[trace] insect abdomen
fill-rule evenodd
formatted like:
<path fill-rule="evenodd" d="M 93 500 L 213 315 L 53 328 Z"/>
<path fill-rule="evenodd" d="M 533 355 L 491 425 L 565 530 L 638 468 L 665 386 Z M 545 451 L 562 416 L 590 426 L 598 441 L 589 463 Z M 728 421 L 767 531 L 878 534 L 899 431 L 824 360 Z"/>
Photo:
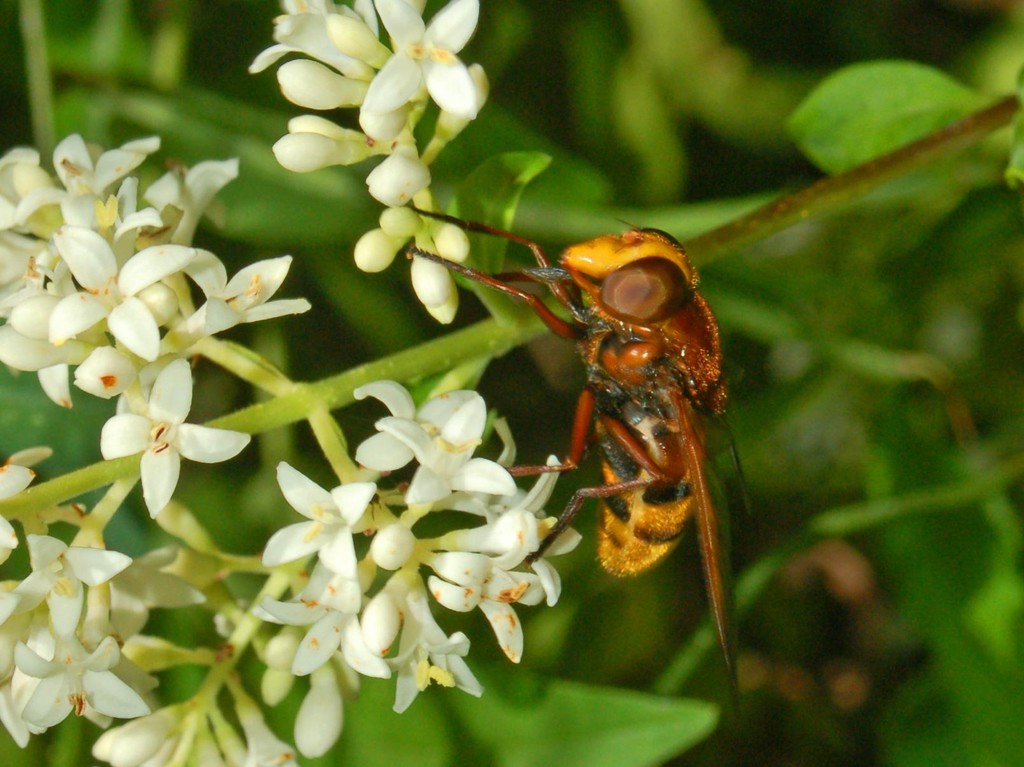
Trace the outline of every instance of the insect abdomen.
<path fill-rule="evenodd" d="M 598 525 L 598 558 L 605 570 L 618 577 L 635 575 L 654 567 L 675 548 L 692 511 L 693 497 L 686 482 L 673 485 L 648 487 L 604 499 Z M 606 483 L 611 484 L 627 479 L 618 475 L 606 461 L 603 468 Z"/>

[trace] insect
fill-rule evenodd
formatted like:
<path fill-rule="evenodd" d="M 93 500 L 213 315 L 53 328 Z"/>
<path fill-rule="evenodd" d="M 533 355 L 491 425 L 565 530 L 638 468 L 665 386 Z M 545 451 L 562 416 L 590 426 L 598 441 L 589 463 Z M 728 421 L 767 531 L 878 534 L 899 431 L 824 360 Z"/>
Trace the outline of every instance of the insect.
<path fill-rule="evenodd" d="M 514 467 L 511 473 L 519 475 L 576 468 L 591 442 L 596 442 L 602 454 L 603 485 L 578 489 L 530 561 L 537 559 L 570 524 L 587 498 L 602 499 L 597 545 L 599 561 L 608 572 L 619 577 L 636 575 L 657 565 L 676 547 L 690 517 L 696 520 L 707 592 L 719 642 L 731 677 L 735 680 L 724 550 L 705 468 L 705 420 L 723 413 L 727 395 L 717 321 L 698 289 L 698 276 L 679 241 L 656 229 L 633 229 L 620 235 L 605 235 L 565 249 L 557 266 L 551 264 L 538 244 L 512 233 L 434 213 L 426 214 L 470 230 L 500 236 L 530 248 L 539 266 L 509 275 L 491 275 L 451 262 L 413 246 L 409 253 L 440 263 L 452 271 L 528 303 L 552 332 L 576 342 L 588 376 L 576 407 L 569 451 L 561 465 Z M 512 283 L 525 281 L 545 284 L 569 314 L 569 320 L 557 315 L 536 295 Z"/>

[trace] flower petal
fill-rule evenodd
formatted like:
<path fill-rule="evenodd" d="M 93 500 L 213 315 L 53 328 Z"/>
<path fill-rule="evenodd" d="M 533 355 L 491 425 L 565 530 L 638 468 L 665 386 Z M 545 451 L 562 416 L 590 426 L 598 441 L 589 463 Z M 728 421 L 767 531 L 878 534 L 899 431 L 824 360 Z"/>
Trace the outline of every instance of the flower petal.
<path fill-rule="evenodd" d="M 136 691 L 110 671 L 94 671 L 86 670 L 83 675 L 83 686 L 86 692 L 86 701 L 96 712 L 118 718 L 136 718 L 150 713 L 150 708 Z"/>
<path fill-rule="evenodd" d="M 9 464 L 0 466 L 0 499 L 8 498 L 13 496 L 25 489 L 31 482 L 36 473 L 29 468 L 22 466 Z"/>
<path fill-rule="evenodd" d="M 177 450 L 169 447 L 160 451 L 148 450 L 143 454 L 141 461 L 141 476 L 143 488 L 143 496 L 150 515 L 155 518 L 168 504 L 176 487 L 180 472 L 180 458 Z"/>
<path fill-rule="evenodd" d="M 363 515 L 376 493 L 376 484 L 369 482 L 351 482 L 335 488 L 331 491 L 331 496 L 342 517 L 348 525 L 354 526 Z"/>
<path fill-rule="evenodd" d="M 71 713 L 72 705 L 65 675 L 58 674 L 41 679 L 21 712 L 21 718 L 35 728 L 45 729 L 53 726 L 61 722 Z"/>
<path fill-rule="evenodd" d="M 176 359 L 169 363 L 156 378 L 149 397 L 149 412 L 152 420 L 177 424 L 183 421 L 190 411 L 192 400 L 192 378 L 190 363 L 184 359 Z"/>
<path fill-rule="evenodd" d="M 423 73 L 418 63 L 404 53 L 395 53 L 373 79 L 363 100 L 361 111 L 378 114 L 394 112 L 413 98 L 423 83 Z"/>
<path fill-rule="evenodd" d="M 452 53 L 458 53 L 467 43 L 476 29 L 479 15 L 479 0 L 452 0 L 433 17 L 424 35 L 424 41 Z"/>
<path fill-rule="evenodd" d="M 479 444 L 486 422 L 487 414 L 485 402 L 481 396 L 474 396 L 459 406 L 442 425 L 441 435 L 442 439 L 452 445 L 475 445 Z"/>
<path fill-rule="evenodd" d="M 129 413 L 123 413 L 113 416 L 107 420 L 102 428 L 100 446 L 102 456 L 107 460 L 135 454 L 146 450 L 151 444 L 150 432 L 151 428 L 151 423 L 149 419 L 141 415 Z"/>
<path fill-rule="evenodd" d="M 428 583 L 429 590 L 439 604 L 454 611 L 461 612 L 468 612 L 480 604 L 480 592 L 464 586 L 459 586 L 448 582 L 434 576 L 428 576 Z"/>
<path fill-rule="evenodd" d="M 335 611 L 330 611 L 316 622 L 306 634 L 299 646 L 292 664 L 292 672 L 298 676 L 308 675 L 325 663 L 339 646 L 342 638 L 342 630 L 346 621 L 355 623 L 355 617 L 339 613 Z"/>
<path fill-rule="evenodd" d="M 95 586 L 105 582 L 124 570 L 132 563 L 132 558 L 122 553 L 110 550 L 85 547 L 71 546 L 65 554 L 65 559 L 70 564 L 75 576 L 90 586 Z"/>
<path fill-rule="evenodd" d="M 451 494 L 452 488 L 444 478 L 426 466 L 421 465 L 415 473 L 406 493 L 405 500 L 407 506 L 432 503 L 440 500 Z"/>
<path fill-rule="evenodd" d="M 510 495 L 516 491 L 516 485 L 508 470 L 491 460 L 482 458 L 472 458 L 452 476 L 451 482 L 454 489 L 472 492 L 479 492 L 502 496 Z"/>
<path fill-rule="evenodd" d="M 175 443 L 183 456 L 190 460 L 203 463 L 216 463 L 232 458 L 242 451 L 251 441 L 251 435 L 240 432 L 192 424 L 183 424 L 178 427 L 178 436 Z"/>
<path fill-rule="evenodd" d="M 389 380 L 379 380 L 356 388 L 353 393 L 355 399 L 361 400 L 371 396 L 384 404 L 393 416 L 410 419 L 415 416 L 415 404 L 409 392 L 402 386 L 396 382 Z"/>
<path fill-rule="evenodd" d="M 118 286 L 123 295 L 134 295 L 143 289 L 184 269 L 197 256 L 197 249 L 169 243 L 146 248 L 136 253 L 121 267 L 118 277 Z"/>
<path fill-rule="evenodd" d="M 49 342 L 58 346 L 95 325 L 107 316 L 107 308 L 93 295 L 81 291 L 63 297 L 54 307 L 49 318 Z"/>
<path fill-rule="evenodd" d="M 521 659 L 523 647 L 523 633 L 521 624 L 515 612 L 509 603 L 484 600 L 480 604 L 481 609 L 488 619 L 495 633 L 499 646 L 508 658 L 514 663 L 518 663 Z"/>
<path fill-rule="evenodd" d="M 333 507 L 334 503 L 330 493 L 285 462 L 280 462 L 277 467 L 277 480 L 282 493 L 293 509 L 310 519 L 314 518 L 310 510 L 315 507 L 328 508 Z"/>
<path fill-rule="evenodd" d="M 480 107 L 476 85 L 466 66 L 458 60 L 451 63 L 432 61 L 423 61 L 423 73 L 428 91 L 432 99 L 446 112 L 465 119 L 474 119 L 477 115 Z"/>
<path fill-rule="evenodd" d="M 76 226 L 63 226 L 53 234 L 53 239 L 58 251 L 79 284 L 88 290 L 98 291 L 106 289 L 115 278 L 118 270 L 114 254 L 109 244 L 99 233 L 87 228 Z"/>
<path fill-rule="evenodd" d="M 151 311 L 141 299 L 134 297 L 128 297 L 119 305 L 113 308 L 108 317 L 108 326 L 112 335 L 132 352 L 149 362 L 153 361 L 159 356 L 160 344 L 160 334 L 158 325 Z"/>
<path fill-rule="evenodd" d="M 374 0 L 377 11 L 386 30 L 399 46 L 403 46 L 423 38 L 426 28 L 421 13 L 410 3 L 406 0 Z"/>
<path fill-rule="evenodd" d="M 351 533 L 347 531 L 339 531 L 330 538 L 320 550 L 319 555 L 320 561 L 330 570 L 338 575 L 350 580 L 354 580 L 358 577 L 357 566 L 357 558 Z"/>
<path fill-rule="evenodd" d="M 355 458 L 360 465 L 379 472 L 388 472 L 397 470 L 408 464 L 414 457 L 413 451 L 390 434 L 379 433 L 363 441 L 357 448 Z"/>
<path fill-rule="evenodd" d="M 322 529 L 322 524 L 315 522 L 303 522 L 290 525 L 275 532 L 268 541 L 264 549 L 262 560 L 264 565 L 272 567 L 306 557 L 319 550 L 324 545 L 324 539 L 316 532 Z"/>

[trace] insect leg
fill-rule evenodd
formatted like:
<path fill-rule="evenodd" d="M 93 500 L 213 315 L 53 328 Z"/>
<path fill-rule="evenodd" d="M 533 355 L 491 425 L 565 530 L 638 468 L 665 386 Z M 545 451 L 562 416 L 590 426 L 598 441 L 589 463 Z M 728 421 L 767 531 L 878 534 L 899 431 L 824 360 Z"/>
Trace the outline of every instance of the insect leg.
<path fill-rule="evenodd" d="M 422 215 L 456 225 L 466 231 L 474 232 L 496 236 L 526 247 L 530 249 L 539 265 L 543 267 L 550 267 L 550 263 L 539 244 L 533 241 L 509 231 L 477 222 L 467 221 L 447 214 L 414 208 L 416 212 Z"/>
<path fill-rule="evenodd" d="M 553 526 L 534 552 L 527 556 L 525 560 L 526 564 L 531 564 L 540 558 L 561 534 L 570 526 L 580 509 L 584 501 L 590 498 L 606 498 L 651 485 L 651 478 L 638 478 L 632 480 L 578 489 L 573 495 Z"/>
<path fill-rule="evenodd" d="M 458 226 L 464 230 L 499 237 L 524 246 L 530 250 L 539 266 L 543 268 L 551 268 L 551 263 L 538 243 L 509 231 L 476 222 L 462 220 L 454 216 L 441 213 L 413 208 L 417 213 Z M 554 283 L 549 286 L 559 302 L 568 307 L 579 300 L 571 294 L 570 289 L 560 284 Z"/>
<path fill-rule="evenodd" d="M 539 296 L 528 292 L 516 286 L 470 267 L 447 260 L 433 253 L 411 245 L 408 250 L 409 256 L 419 257 L 435 262 L 456 273 L 523 301 L 529 305 L 549 329 L 557 335 L 573 340 L 579 339 L 582 331 L 578 326 L 559 317 L 545 304 Z"/>
<path fill-rule="evenodd" d="M 640 467 L 647 471 L 651 476 L 652 480 L 663 480 L 670 479 L 666 474 L 664 468 L 655 462 L 643 444 L 637 437 L 623 422 L 603 413 L 600 417 L 601 423 L 611 438 L 626 451 L 630 458 Z"/>
<path fill-rule="evenodd" d="M 528 476 L 542 473 L 561 472 L 576 469 L 587 447 L 588 439 L 591 435 L 592 419 L 595 403 L 595 393 L 588 387 L 583 389 L 578 400 L 573 423 L 572 436 L 568 455 L 559 465 L 517 466 L 508 469 L 513 476 Z"/>

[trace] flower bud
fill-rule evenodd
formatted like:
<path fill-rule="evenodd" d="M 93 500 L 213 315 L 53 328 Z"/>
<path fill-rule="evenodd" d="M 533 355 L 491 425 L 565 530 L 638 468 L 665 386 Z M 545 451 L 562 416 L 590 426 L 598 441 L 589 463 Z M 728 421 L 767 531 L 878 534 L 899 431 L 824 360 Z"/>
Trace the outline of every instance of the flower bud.
<path fill-rule="evenodd" d="M 411 269 L 411 279 L 414 290 L 419 300 L 427 308 L 443 306 L 450 298 L 453 293 L 453 282 L 449 272 L 444 266 L 424 258 L 414 257 Z"/>
<path fill-rule="evenodd" d="M 368 175 L 366 180 L 370 195 L 387 206 L 401 206 L 410 201 L 415 193 L 429 186 L 431 179 L 429 168 L 414 154 L 411 156 L 401 153 L 396 153 L 389 156 Z"/>
<path fill-rule="evenodd" d="M 430 306 L 426 307 L 429 314 L 437 321 L 442 324 L 448 324 L 452 322 L 456 314 L 458 306 L 458 292 L 453 290 L 448 299 L 443 304 L 436 306 Z"/>
<path fill-rule="evenodd" d="M 390 594 L 386 591 L 381 591 L 371 599 L 363 610 L 360 622 L 364 641 L 370 651 L 382 657 L 388 654 L 401 626 L 402 617 L 398 607 Z"/>
<path fill-rule="evenodd" d="M 138 297 L 148 308 L 159 326 L 165 325 L 177 314 L 179 305 L 176 294 L 170 287 L 160 281 L 148 286 L 138 293 Z"/>
<path fill-rule="evenodd" d="M 470 245 L 467 233 L 460 226 L 445 222 L 436 228 L 433 237 L 437 253 L 447 260 L 460 263 L 465 261 L 469 254 Z"/>
<path fill-rule="evenodd" d="M 396 570 L 403 566 L 409 559 L 413 552 L 415 544 L 415 537 L 408 527 L 398 522 L 387 526 L 378 531 L 374 537 L 370 547 L 370 554 L 377 565 L 387 570 Z"/>
<path fill-rule="evenodd" d="M 312 673 L 310 680 L 310 688 L 301 705 L 296 718 L 294 735 L 296 747 L 306 757 L 319 757 L 326 753 L 337 741 L 341 733 L 343 724 L 343 705 L 340 691 L 334 671 L 328 666 L 323 666 Z"/>
<path fill-rule="evenodd" d="M 424 225 L 423 218 L 411 208 L 403 207 L 391 207 L 384 210 L 381 214 L 379 220 L 380 228 L 390 236 L 397 239 L 408 240 L 421 231 Z"/>
<path fill-rule="evenodd" d="M 288 100 L 300 106 L 320 110 L 357 106 L 362 102 L 369 84 L 362 81 L 346 78 L 318 62 L 303 59 L 290 61 L 281 66 L 276 74 L 283 93 Z"/>
<path fill-rule="evenodd" d="M 366 135 L 377 141 L 384 142 L 389 142 L 395 139 L 406 128 L 409 110 L 407 105 L 388 112 L 371 112 L 360 109 L 359 124 Z"/>
<path fill-rule="evenodd" d="M 316 133 L 290 133 L 273 144 L 273 151 L 278 162 L 285 168 L 294 172 L 304 173 L 335 165 L 348 165 L 362 160 L 369 154 L 365 144 L 352 141 L 342 141 Z"/>
<path fill-rule="evenodd" d="M 95 396 L 106 399 L 119 395 L 133 383 L 137 376 L 137 369 L 129 359 L 112 347 L 97 347 L 82 364 L 76 368 L 74 375 L 75 385 L 82 390 Z"/>
<path fill-rule="evenodd" d="M 381 229 L 373 229 L 361 236 L 354 247 L 354 258 L 356 266 L 361 270 L 367 272 L 377 272 L 382 271 L 390 265 L 404 242 L 388 235 Z"/>
<path fill-rule="evenodd" d="M 106 731 L 97 739 L 92 751 L 93 756 L 108 762 L 115 767 L 137 767 L 152 759 L 162 751 L 169 753 L 177 742 L 177 737 L 170 738 L 172 731 L 180 719 L 177 708 L 164 708 L 150 715 L 136 719 L 126 724 Z"/>
<path fill-rule="evenodd" d="M 377 37 L 362 19 L 345 14 L 328 14 L 327 21 L 327 34 L 338 50 L 350 57 L 365 62 L 378 70 L 392 56 L 391 51 L 379 41 Z"/>

